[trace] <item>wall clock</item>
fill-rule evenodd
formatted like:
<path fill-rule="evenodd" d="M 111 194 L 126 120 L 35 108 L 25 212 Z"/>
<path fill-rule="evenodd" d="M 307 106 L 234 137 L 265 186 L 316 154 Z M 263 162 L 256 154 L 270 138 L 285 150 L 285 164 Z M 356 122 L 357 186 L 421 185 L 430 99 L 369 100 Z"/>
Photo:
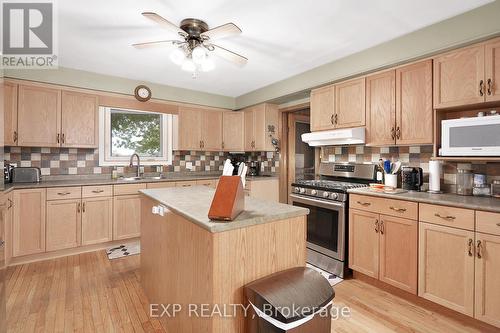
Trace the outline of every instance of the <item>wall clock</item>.
<path fill-rule="evenodd" d="M 134 93 L 135 97 L 138 101 L 145 102 L 149 100 L 152 96 L 151 89 L 144 85 L 140 85 L 136 87 Z"/>

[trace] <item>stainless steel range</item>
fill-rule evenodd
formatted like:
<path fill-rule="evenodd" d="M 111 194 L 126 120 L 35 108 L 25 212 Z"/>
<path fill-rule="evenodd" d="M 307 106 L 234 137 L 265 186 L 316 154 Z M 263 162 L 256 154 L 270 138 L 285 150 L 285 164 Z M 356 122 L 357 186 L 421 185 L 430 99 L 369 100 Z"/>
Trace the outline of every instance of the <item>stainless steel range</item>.
<path fill-rule="evenodd" d="M 308 262 L 313 265 L 343 278 L 348 266 L 347 261 L 348 209 L 348 189 L 360 187 L 365 187 L 376 179 L 376 168 L 375 164 L 331 163 L 321 163 L 319 172 L 320 180 L 300 180 L 292 184 L 292 192 L 291 197 L 293 205 L 307 208 L 311 211 L 307 218 L 307 240 Z"/>

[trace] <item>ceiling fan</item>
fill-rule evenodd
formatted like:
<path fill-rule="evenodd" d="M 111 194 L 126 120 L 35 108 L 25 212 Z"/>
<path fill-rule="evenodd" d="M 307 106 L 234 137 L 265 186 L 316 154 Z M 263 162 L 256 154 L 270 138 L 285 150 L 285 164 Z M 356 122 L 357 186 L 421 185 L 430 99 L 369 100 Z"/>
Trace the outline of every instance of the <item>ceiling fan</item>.
<path fill-rule="evenodd" d="M 140 49 L 160 46 L 171 45 L 176 47 L 170 55 L 171 60 L 178 65 L 184 70 L 192 72 L 195 78 L 198 71 L 210 71 L 216 67 L 210 54 L 215 54 L 239 66 L 244 66 L 248 60 L 247 58 L 234 52 L 212 43 L 213 40 L 236 35 L 242 33 L 241 29 L 232 23 L 227 23 L 223 25 L 210 29 L 206 22 L 198 19 L 190 18 L 182 20 L 179 27 L 154 12 L 143 12 L 142 15 L 169 30 L 178 33 L 182 40 L 164 40 L 131 44 L 136 48 Z"/>

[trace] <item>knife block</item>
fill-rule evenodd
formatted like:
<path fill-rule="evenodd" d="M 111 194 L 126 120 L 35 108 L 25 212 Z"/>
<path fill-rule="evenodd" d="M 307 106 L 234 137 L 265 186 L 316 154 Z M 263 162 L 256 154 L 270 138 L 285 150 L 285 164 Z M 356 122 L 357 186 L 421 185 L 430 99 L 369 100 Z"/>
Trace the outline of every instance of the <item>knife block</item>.
<path fill-rule="evenodd" d="M 233 221 L 244 209 L 244 203 L 245 199 L 241 176 L 221 176 L 218 183 L 208 215 L 209 219 L 223 221 Z"/>

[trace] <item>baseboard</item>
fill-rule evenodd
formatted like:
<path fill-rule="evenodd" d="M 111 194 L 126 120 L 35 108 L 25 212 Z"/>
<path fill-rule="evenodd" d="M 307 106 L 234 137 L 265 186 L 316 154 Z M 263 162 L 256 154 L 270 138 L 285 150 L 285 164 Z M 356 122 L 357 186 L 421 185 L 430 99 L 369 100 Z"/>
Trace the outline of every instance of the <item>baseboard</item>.
<path fill-rule="evenodd" d="M 140 237 L 123 240 L 117 240 L 103 243 L 95 244 L 68 249 L 61 250 L 42 253 L 11 258 L 8 266 L 14 266 L 52 259 L 80 254 L 83 253 L 92 252 L 105 249 L 111 247 L 127 242 L 136 240 L 140 240 Z"/>

